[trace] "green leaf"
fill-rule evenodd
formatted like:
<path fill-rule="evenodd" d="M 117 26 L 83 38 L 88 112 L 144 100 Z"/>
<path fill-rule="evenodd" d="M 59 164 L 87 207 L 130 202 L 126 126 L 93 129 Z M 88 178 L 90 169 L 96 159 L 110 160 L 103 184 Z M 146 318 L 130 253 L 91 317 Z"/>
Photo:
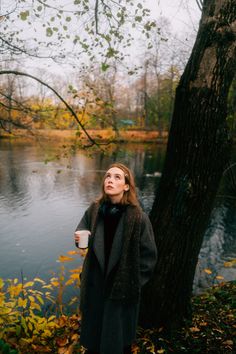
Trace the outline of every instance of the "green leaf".
<path fill-rule="evenodd" d="M 53 31 L 49 26 L 46 30 L 46 34 L 49 38 L 50 37 L 53 35 Z"/>
<path fill-rule="evenodd" d="M 135 21 L 140 22 L 142 21 L 142 17 L 140 16 L 136 16 L 135 19 Z"/>
<path fill-rule="evenodd" d="M 29 11 L 27 10 L 28 11 L 21 12 L 20 15 L 21 20 L 26 21 L 29 15 Z"/>
<path fill-rule="evenodd" d="M 108 64 L 104 63 L 102 63 L 101 68 L 101 69 L 104 73 L 110 66 Z"/>

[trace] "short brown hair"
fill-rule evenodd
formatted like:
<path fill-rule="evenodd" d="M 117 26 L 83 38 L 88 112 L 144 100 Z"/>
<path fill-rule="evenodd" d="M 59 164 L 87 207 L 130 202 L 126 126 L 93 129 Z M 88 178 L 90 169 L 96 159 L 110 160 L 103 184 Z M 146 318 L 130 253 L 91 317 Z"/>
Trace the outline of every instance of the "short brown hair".
<path fill-rule="evenodd" d="M 114 163 L 109 166 L 107 170 L 108 170 L 115 167 L 121 169 L 124 173 L 125 179 L 125 183 L 129 185 L 129 190 L 124 192 L 123 196 L 120 202 L 122 204 L 128 204 L 136 206 L 140 206 L 139 202 L 137 197 L 135 184 L 134 177 L 130 169 L 121 163 Z M 104 183 L 106 174 L 105 174 L 102 181 L 102 196 L 97 200 L 101 203 L 109 200 L 108 196 L 105 194 L 104 189 Z"/>

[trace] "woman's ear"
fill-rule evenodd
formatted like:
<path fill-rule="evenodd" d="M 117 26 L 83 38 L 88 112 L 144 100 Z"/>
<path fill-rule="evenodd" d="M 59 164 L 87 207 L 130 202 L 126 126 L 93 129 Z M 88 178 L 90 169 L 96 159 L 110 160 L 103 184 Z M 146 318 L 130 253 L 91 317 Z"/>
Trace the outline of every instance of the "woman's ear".
<path fill-rule="evenodd" d="M 125 191 L 129 191 L 129 185 L 126 185 L 125 190 Z"/>

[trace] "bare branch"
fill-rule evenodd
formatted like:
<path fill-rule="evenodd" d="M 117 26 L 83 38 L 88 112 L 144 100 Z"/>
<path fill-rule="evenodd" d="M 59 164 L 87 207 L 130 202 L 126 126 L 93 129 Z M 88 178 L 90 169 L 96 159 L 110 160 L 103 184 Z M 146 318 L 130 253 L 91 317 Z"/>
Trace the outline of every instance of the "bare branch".
<path fill-rule="evenodd" d="M 17 121 L 13 121 L 9 119 L 3 118 L 1 118 L 0 121 L 0 125 L 3 130 L 9 133 L 11 133 L 11 130 L 9 129 L 5 126 L 4 127 L 4 123 L 8 123 L 12 124 L 17 127 L 20 128 L 24 129 L 28 129 L 27 126 L 27 124 L 22 124 L 21 122 Z"/>
<path fill-rule="evenodd" d="M 41 56 L 37 54 L 33 54 L 29 52 L 25 49 L 23 49 L 10 43 L 10 42 L 6 40 L 2 37 L 0 35 L 0 41 L 1 41 L 5 44 L 11 49 L 15 51 L 15 53 L 16 55 L 18 51 L 20 55 L 21 53 L 22 55 L 22 53 L 27 55 L 28 56 L 37 58 L 46 59 L 53 59 L 53 57 L 49 56 Z"/>
<path fill-rule="evenodd" d="M 202 11 L 203 5 L 203 0 L 196 0 L 198 6 L 200 10 L 201 11 Z"/>
<path fill-rule="evenodd" d="M 96 34 L 97 34 L 101 35 L 100 34 L 98 30 L 98 8 L 99 0 L 96 0 L 95 7 L 95 22 L 96 30 Z"/>
<path fill-rule="evenodd" d="M 17 0 L 15 3 L 15 7 L 11 10 L 10 11 L 5 13 L 1 13 L 2 9 L 1 8 L 1 0 L 0 1 L 0 19 L 4 18 L 4 17 L 8 16 L 13 13 L 14 13 L 17 8 Z"/>
<path fill-rule="evenodd" d="M 63 8 L 58 8 L 51 5 L 46 4 L 45 2 L 41 0 L 37 0 L 39 3 L 45 7 L 58 11 L 63 11 L 63 13 L 73 13 L 73 14 L 77 12 L 73 10 L 63 10 Z"/>

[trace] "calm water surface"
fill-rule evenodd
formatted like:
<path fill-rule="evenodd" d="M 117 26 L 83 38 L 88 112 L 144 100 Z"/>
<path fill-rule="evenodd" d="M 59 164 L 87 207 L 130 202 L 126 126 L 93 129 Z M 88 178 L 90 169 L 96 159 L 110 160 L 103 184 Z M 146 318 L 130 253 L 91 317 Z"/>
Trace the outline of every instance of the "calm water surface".
<path fill-rule="evenodd" d="M 110 163 L 115 161 L 119 161 L 129 165 L 134 172 L 140 199 L 146 212 L 150 211 L 153 201 L 155 188 L 159 181 L 165 154 L 165 147 L 154 145 L 141 145 L 117 146 L 110 155 L 95 153 L 92 159 L 80 151 L 69 159 L 54 160 L 46 163 L 54 154 L 56 150 L 55 146 L 44 148 L 35 143 L 31 142 L 0 140 L 0 238 L 1 242 L 0 253 L 0 277 L 7 278 L 23 277 L 29 279 L 38 276 L 46 280 L 59 270 L 60 265 L 57 260 L 59 255 L 66 255 L 69 250 L 74 250 L 73 232 L 83 213 L 92 200 L 99 195 L 102 176 Z M 199 262 L 195 278 L 194 291 L 198 292 L 216 282 L 215 276 L 220 275 L 227 280 L 236 279 L 236 270 L 235 265 L 229 268 L 224 266 L 225 262 L 236 258 L 236 202 L 235 198 L 219 197 L 216 201 L 210 222 L 204 240 L 199 258 Z M 79 255 L 75 260 L 66 267 L 74 268 L 83 262 Z M 206 267 L 213 271 L 210 275 L 205 272 Z"/>

